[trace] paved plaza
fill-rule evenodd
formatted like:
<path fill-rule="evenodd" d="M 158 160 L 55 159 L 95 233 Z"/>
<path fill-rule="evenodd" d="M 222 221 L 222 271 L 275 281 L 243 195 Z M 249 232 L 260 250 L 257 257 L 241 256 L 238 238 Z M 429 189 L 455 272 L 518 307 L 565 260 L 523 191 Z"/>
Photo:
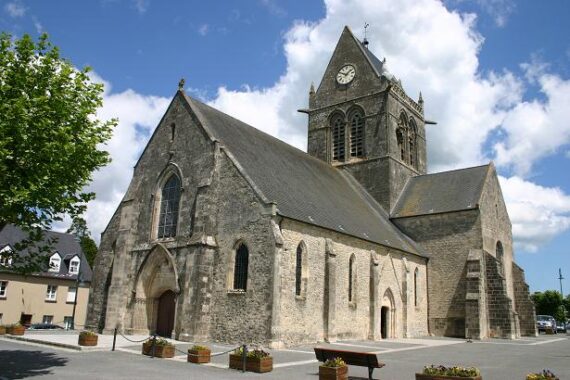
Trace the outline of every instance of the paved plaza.
<path fill-rule="evenodd" d="M 213 357 L 211 364 L 199 365 L 187 363 L 184 353 L 191 344 L 174 341 L 177 351 L 174 359 L 154 359 L 141 355 L 141 344 L 131 342 L 119 335 L 116 342 L 116 351 L 111 351 L 113 336 L 100 336 L 100 342 L 97 348 L 80 349 L 77 345 L 77 333 L 66 333 L 26 332 L 25 342 L 6 337 L 0 339 L 0 380 L 39 377 L 47 379 L 148 379 L 157 378 L 180 379 L 242 379 L 257 378 L 294 380 L 299 379 L 318 379 L 318 365 L 313 350 L 314 345 L 299 346 L 280 350 L 271 350 L 274 360 L 274 371 L 267 374 L 244 373 L 228 369 L 228 357 L 226 353 Z M 559 334 L 514 340 L 488 340 L 469 343 L 462 339 L 438 338 L 412 339 L 395 339 L 375 342 L 369 341 L 345 341 L 320 345 L 346 350 L 373 352 L 378 354 L 381 361 L 387 366 L 374 372 L 374 379 L 391 380 L 414 380 L 414 373 L 420 371 L 425 364 L 434 364 L 476 366 L 480 368 L 484 379 L 510 380 L 523 379 L 528 372 L 549 368 L 562 379 L 570 379 L 570 336 Z M 349 366 L 349 377 L 354 380 L 367 378 L 367 368 Z M 213 343 L 211 347 L 213 354 L 226 352 L 234 347 L 229 345 Z M 127 336 L 131 341 L 142 340 L 145 336 Z M 59 346 L 47 346 L 46 341 Z"/>

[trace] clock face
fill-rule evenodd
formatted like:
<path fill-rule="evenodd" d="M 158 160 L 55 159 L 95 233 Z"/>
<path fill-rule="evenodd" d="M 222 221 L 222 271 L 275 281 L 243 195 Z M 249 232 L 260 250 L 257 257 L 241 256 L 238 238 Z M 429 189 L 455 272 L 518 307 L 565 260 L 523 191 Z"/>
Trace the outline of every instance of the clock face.
<path fill-rule="evenodd" d="M 351 65 L 344 65 L 339 71 L 336 77 L 336 79 L 338 83 L 344 85 L 349 83 L 354 79 L 355 75 L 355 68 Z"/>

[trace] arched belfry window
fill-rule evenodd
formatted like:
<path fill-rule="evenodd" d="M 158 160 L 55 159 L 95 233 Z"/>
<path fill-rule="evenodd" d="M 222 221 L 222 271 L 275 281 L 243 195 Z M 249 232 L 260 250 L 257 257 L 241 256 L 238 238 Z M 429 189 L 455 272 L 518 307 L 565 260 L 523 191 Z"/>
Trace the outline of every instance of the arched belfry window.
<path fill-rule="evenodd" d="M 355 295 L 356 287 L 356 283 L 355 262 L 356 258 L 354 254 L 350 257 L 349 264 L 348 289 L 348 298 L 349 302 L 353 303 L 356 299 Z"/>
<path fill-rule="evenodd" d="M 496 258 L 498 262 L 499 272 L 500 274 L 504 276 L 504 253 L 502 244 L 499 240 L 496 245 Z"/>
<path fill-rule="evenodd" d="M 414 272 L 414 306 L 418 306 L 419 301 L 418 292 L 418 282 L 419 270 L 417 267 Z"/>
<path fill-rule="evenodd" d="M 416 167 L 417 163 L 417 142 L 416 144 L 417 136 L 417 128 L 414 119 L 410 118 L 409 123 L 408 129 L 409 155 L 409 163 L 412 167 Z"/>
<path fill-rule="evenodd" d="M 339 113 L 334 115 L 331 119 L 332 146 L 333 161 L 345 161 L 345 139 L 346 135 L 345 130 L 345 123 L 344 118 L 342 114 Z"/>
<path fill-rule="evenodd" d="M 160 211 L 158 225 L 158 238 L 172 237 L 176 236 L 181 187 L 179 177 L 173 174 L 169 178 L 164 185 L 162 189 L 160 203 Z"/>
<path fill-rule="evenodd" d="M 406 116 L 404 112 L 402 112 L 399 118 L 398 127 L 396 131 L 399 153 L 400 151 L 400 159 L 404 162 L 408 162 L 408 151 L 407 147 L 408 143 L 408 121 Z"/>
<path fill-rule="evenodd" d="M 364 129 L 365 121 L 364 116 L 361 110 L 357 109 L 349 113 L 350 133 L 350 157 L 364 157 Z"/>
<path fill-rule="evenodd" d="M 247 247 L 244 243 L 240 243 L 236 251 L 235 256 L 234 272 L 233 281 L 233 289 L 236 290 L 246 291 L 247 289 L 248 266 L 249 262 L 249 252 Z"/>

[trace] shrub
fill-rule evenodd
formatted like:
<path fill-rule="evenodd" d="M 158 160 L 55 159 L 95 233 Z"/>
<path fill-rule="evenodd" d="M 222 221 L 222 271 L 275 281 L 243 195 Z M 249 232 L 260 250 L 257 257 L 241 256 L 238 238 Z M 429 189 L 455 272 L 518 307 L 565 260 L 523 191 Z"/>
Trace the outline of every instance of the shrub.
<path fill-rule="evenodd" d="M 346 364 L 340 357 L 336 357 L 332 359 L 328 359 L 324 362 L 323 366 L 328 367 L 342 367 L 346 366 Z"/>
<path fill-rule="evenodd" d="M 551 371 L 547 369 L 543 369 L 543 371 L 539 373 L 532 373 L 527 375 L 526 380 L 549 380 L 558 379 L 558 377 Z"/>
<path fill-rule="evenodd" d="M 167 340 L 163 338 L 156 338 L 155 345 L 158 346 L 166 346 L 173 345 Z M 151 346 L 153 342 L 153 338 L 149 338 L 143 343 L 148 345 L 150 344 Z"/>
<path fill-rule="evenodd" d="M 97 336 L 97 334 L 95 332 L 91 331 L 81 331 L 80 334 L 82 336 Z"/>
<path fill-rule="evenodd" d="M 209 347 L 201 345 L 193 345 L 190 349 L 190 350 L 197 351 L 205 350 L 209 350 Z"/>
<path fill-rule="evenodd" d="M 255 348 L 255 349 L 247 351 L 247 357 L 250 358 L 261 358 L 270 357 L 271 355 L 269 352 L 265 351 L 261 348 Z M 240 347 L 235 350 L 234 349 L 234 354 L 242 356 L 243 352 L 243 347 Z"/>

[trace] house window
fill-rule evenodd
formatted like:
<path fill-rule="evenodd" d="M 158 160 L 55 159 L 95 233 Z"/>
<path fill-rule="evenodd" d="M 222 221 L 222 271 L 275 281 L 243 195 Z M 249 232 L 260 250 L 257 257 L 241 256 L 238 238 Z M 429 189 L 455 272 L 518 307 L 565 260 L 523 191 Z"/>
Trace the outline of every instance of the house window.
<path fill-rule="evenodd" d="M 235 259 L 234 274 L 233 289 L 235 290 L 246 291 L 247 289 L 248 265 L 249 257 L 248 249 L 245 244 L 241 243 L 236 251 Z"/>
<path fill-rule="evenodd" d="M 0 298 L 6 298 L 7 294 L 7 289 L 8 281 L 0 281 Z"/>
<path fill-rule="evenodd" d="M 52 324 L 53 322 L 53 315 L 44 315 L 42 319 L 42 323 L 47 324 Z"/>
<path fill-rule="evenodd" d="M 68 290 L 66 303 L 74 303 L 75 301 L 75 300 L 77 289 L 76 287 L 69 287 Z"/>
<path fill-rule="evenodd" d="M 345 161 L 345 125 L 343 115 L 338 114 L 333 117 L 331 121 L 332 131 L 332 139 L 333 161 Z"/>
<path fill-rule="evenodd" d="M 351 157 L 363 157 L 364 153 L 364 126 L 365 122 L 361 111 L 357 110 L 351 113 L 349 117 L 350 123 L 350 153 Z"/>
<path fill-rule="evenodd" d="M 56 302 L 57 292 L 57 286 L 53 285 L 48 285 L 47 288 L 46 297 L 46 301 Z"/>
<path fill-rule="evenodd" d="M 0 313 L 0 325 L 4 324 L 3 323 L 3 313 Z"/>
<path fill-rule="evenodd" d="M 10 251 L 11 250 L 7 249 L 2 251 L 7 253 L 3 255 L 1 253 L 0 256 L 0 266 L 6 267 L 10 267 L 12 263 L 12 258 L 10 255 Z"/>
<path fill-rule="evenodd" d="M 49 271 L 52 272 L 60 272 L 61 258 L 58 253 L 54 253 L 50 258 L 49 265 Z"/>
<path fill-rule="evenodd" d="M 417 267 L 414 272 L 414 305 L 417 306 L 419 301 L 418 298 L 418 277 L 419 271 Z"/>
<path fill-rule="evenodd" d="M 158 238 L 174 237 L 176 235 L 179 205 L 181 189 L 179 178 L 175 175 L 172 174 L 162 189 L 158 229 Z"/>
<path fill-rule="evenodd" d="M 355 302 L 355 287 L 356 283 L 355 278 L 356 277 L 355 270 L 355 256 L 354 254 L 350 257 L 349 264 L 349 275 L 348 282 L 349 280 L 348 287 L 348 298 L 349 302 Z"/>
<path fill-rule="evenodd" d="M 70 316 L 65 316 L 63 321 L 64 327 L 67 330 L 71 328 L 73 318 Z"/>
<path fill-rule="evenodd" d="M 69 274 L 78 274 L 79 272 L 80 260 L 78 256 L 76 256 L 70 260 L 69 269 Z"/>

